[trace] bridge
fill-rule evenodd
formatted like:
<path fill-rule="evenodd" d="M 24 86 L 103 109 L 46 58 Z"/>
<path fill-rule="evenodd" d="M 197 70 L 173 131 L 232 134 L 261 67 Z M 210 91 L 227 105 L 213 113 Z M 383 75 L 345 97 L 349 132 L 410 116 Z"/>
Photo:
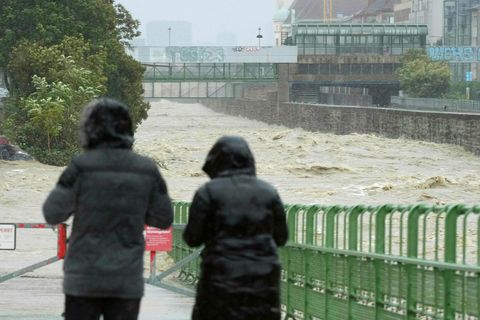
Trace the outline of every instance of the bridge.
<path fill-rule="evenodd" d="M 231 98 L 239 96 L 242 84 L 249 83 L 276 83 L 278 79 L 278 64 L 297 62 L 297 47 L 291 47 L 194 47 L 138 47 L 134 49 L 133 56 L 143 63 L 146 70 L 144 77 L 144 84 L 145 98 Z"/>

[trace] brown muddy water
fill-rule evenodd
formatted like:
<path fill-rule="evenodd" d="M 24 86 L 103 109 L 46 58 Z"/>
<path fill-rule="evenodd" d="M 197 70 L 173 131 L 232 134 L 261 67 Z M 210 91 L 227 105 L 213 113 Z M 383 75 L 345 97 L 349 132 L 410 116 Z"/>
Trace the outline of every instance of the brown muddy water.
<path fill-rule="evenodd" d="M 274 185 L 286 203 L 316 204 L 412 204 L 417 203 L 442 204 L 460 203 L 477 204 L 480 192 L 480 158 L 458 146 L 440 144 L 402 139 L 390 139 L 369 135 L 349 135 L 339 136 L 269 125 L 259 122 L 216 113 L 198 104 L 185 104 L 163 101 L 153 102 L 148 118 L 139 128 L 136 134 L 135 150 L 154 158 L 167 182 L 171 196 L 177 200 L 191 200 L 194 191 L 208 179 L 201 169 L 207 153 L 215 141 L 223 135 L 240 135 L 247 139 L 255 156 L 258 176 Z M 12 162 L 0 161 L 0 221 L 28 222 L 41 220 L 41 205 L 49 190 L 54 186 L 63 168 L 48 166 L 35 162 Z"/>

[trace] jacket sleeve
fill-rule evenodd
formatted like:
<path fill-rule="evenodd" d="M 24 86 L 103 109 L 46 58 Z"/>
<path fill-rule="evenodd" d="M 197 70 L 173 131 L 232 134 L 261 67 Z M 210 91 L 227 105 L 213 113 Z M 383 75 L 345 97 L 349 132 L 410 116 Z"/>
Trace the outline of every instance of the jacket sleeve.
<path fill-rule="evenodd" d="M 277 193 L 272 206 L 273 216 L 273 236 L 275 243 L 279 246 L 284 246 L 288 239 L 288 230 L 286 218 L 286 214 L 284 208 L 284 206 L 279 195 Z"/>
<path fill-rule="evenodd" d="M 202 187 L 196 192 L 189 210 L 189 214 L 188 221 L 186 228 L 183 234 L 183 238 L 188 245 L 192 247 L 197 247 L 205 243 L 208 236 L 206 231 L 207 227 L 209 212 L 211 210 L 211 206 L 209 196 L 205 186 Z"/>
<path fill-rule="evenodd" d="M 173 210 L 171 200 L 168 194 L 167 188 L 166 184 L 157 168 L 155 168 L 155 179 L 153 187 L 148 210 L 146 216 L 145 223 L 150 226 L 165 229 L 170 227 L 173 221 Z"/>
<path fill-rule="evenodd" d="M 47 223 L 54 225 L 64 222 L 72 215 L 76 207 L 76 201 L 77 197 L 76 192 L 76 187 L 79 174 L 79 170 L 73 161 L 72 161 L 66 169 L 62 173 L 58 182 L 53 190 L 51 191 L 43 205 L 43 214 Z"/>

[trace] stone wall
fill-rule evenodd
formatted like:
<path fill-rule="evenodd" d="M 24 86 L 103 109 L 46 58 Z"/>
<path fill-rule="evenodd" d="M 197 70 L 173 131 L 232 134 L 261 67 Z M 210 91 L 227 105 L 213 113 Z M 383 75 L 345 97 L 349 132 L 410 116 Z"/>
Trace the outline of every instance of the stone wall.
<path fill-rule="evenodd" d="M 438 143 L 446 143 L 460 145 L 475 153 L 480 155 L 480 114 L 465 114 L 457 113 L 416 111 L 385 108 L 338 106 L 318 105 L 291 103 L 277 103 L 272 96 L 271 100 L 256 101 L 248 100 L 226 100 L 220 99 L 202 100 L 203 104 L 215 111 L 223 113 L 262 121 L 271 124 L 278 124 L 293 128 L 300 127 L 307 130 L 339 134 L 359 133 L 364 134 L 376 134 L 391 138 L 397 138 L 401 137 Z"/>

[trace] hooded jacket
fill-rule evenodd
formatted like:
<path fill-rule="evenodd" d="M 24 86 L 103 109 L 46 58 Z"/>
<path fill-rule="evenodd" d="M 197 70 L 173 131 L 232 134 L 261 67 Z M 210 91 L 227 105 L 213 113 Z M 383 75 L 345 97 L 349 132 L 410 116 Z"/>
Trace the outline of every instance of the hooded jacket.
<path fill-rule="evenodd" d="M 285 212 L 277 191 L 268 183 L 256 178 L 254 159 L 247 143 L 241 137 L 223 137 L 217 141 L 209 153 L 203 169 L 210 177 L 210 181 L 197 190 L 190 209 L 188 223 L 184 232 L 184 240 L 191 246 L 205 245 L 202 254 L 201 276 L 197 288 L 197 296 L 192 318 L 209 320 L 222 319 L 236 320 L 271 319 L 280 319 L 279 288 L 280 266 L 276 247 L 284 245 L 288 237 Z"/>
<path fill-rule="evenodd" d="M 64 291 L 67 295 L 83 297 L 140 298 L 144 291 L 143 270 L 144 239 L 143 237 L 144 224 L 164 229 L 172 225 L 173 213 L 165 182 L 154 162 L 131 151 L 133 136 L 130 130 L 121 130 L 123 124 L 130 128 L 127 122 L 117 121 L 118 108 L 103 108 L 110 101 L 101 101 L 102 110 L 86 110 L 82 128 L 82 143 L 86 151 L 72 160 L 61 176 L 57 184 L 44 203 L 43 211 L 46 221 L 51 224 L 57 224 L 65 221 L 73 214 L 73 223 L 64 265 Z"/>

